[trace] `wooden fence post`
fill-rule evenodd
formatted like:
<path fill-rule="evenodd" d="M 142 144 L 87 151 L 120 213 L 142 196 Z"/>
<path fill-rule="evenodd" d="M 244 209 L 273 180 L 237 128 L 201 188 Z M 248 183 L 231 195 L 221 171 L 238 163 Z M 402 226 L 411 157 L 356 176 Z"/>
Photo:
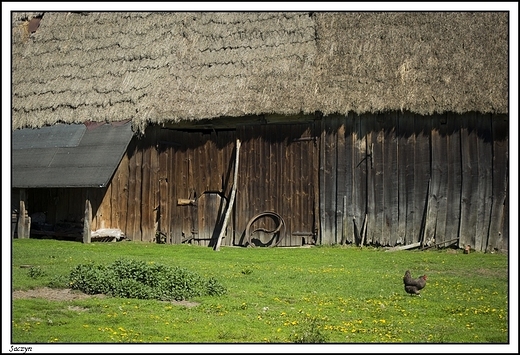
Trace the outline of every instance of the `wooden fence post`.
<path fill-rule="evenodd" d="M 17 228 L 18 238 L 22 239 L 23 238 L 30 238 L 30 231 L 31 219 L 28 215 L 26 208 L 26 194 L 25 189 L 20 189 L 20 207 L 18 217 L 18 224 Z"/>
<path fill-rule="evenodd" d="M 86 199 L 85 208 L 84 222 L 83 231 L 83 243 L 90 243 L 91 241 L 91 231 L 92 213 L 92 209 L 91 204 L 89 199 L 88 198 Z"/>

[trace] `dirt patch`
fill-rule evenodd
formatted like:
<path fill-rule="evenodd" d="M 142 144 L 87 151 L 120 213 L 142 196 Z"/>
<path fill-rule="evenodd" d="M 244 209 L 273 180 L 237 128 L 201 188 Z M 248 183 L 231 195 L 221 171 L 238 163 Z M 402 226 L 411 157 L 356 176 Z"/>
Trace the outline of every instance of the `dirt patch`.
<path fill-rule="evenodd" d="M 13 299 L 41 298 L 48 300 L 55 301 L 65 301 L 78 300 L 90 298 L 102 298 L 107 296 L 101 294 L 97 295 L 89 295 L 75 290 L 69 289 L 56 289 L 45 287 L 40 288 L 23 291 L 19 290 L 13 291 L 12 296 Z"/>
<path fill-rule="evenodd" d="M 45 287 L 23 291 L 22 290 L 12 291 L 12 300 L 17 299 L 40 298 L 52 301 L 66 301 L 79 300 L 91 298 L 104 298 L 108 296 L 102 294 L 90 295 L 84 293 L 76 290 L 68 289 L 56 289 Z M 199 303 L 184 300 L 186 301 L 174 301 L 168 302 L 173 304 L 188 307 L 193 307 L 199 305 Z"/>

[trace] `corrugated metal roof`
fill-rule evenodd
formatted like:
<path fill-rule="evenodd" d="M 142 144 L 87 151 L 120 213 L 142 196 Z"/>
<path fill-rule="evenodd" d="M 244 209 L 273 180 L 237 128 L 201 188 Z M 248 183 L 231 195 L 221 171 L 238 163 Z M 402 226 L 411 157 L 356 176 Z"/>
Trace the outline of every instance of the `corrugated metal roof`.
<path fill-rule="evenodd" d="M 89 129 L 83 124 L 68 125 L 60 124 L 39 129 L 24 129 L 14 131 L 12 135 L 12 187 L 23 188 L 64 187 L 105 187 L 110 180 L 122 157 L 133 135 L 131 123 L 121 124 L 105 124 Z"/>

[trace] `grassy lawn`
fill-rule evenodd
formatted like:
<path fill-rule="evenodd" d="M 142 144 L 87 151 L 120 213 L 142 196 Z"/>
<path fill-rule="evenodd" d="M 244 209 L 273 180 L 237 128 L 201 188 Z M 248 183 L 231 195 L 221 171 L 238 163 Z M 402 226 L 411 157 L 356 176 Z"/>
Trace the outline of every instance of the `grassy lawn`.
<path fill-rule="evenodd" d="M 121 257 L 186 268 L 206 277 L 215 277 L 228 289 L 225 295 L 200 297 L 190 300 L 190 306 L 170 302 L 110 297 L 93 297 L 59 302 L 43 298 L 12 299 L 11 340 L 12 344 L 69 343 L 120 343 L 203 344 L 207 343 L 288 344 L 302 343 L 411 344 L 508 344 L 509 338 L 508 255 L 476 253 L 464 254 L 460 251 L 440 250 L 386 252 L 382 249 L 349 247 L 277 248 L 242 248 L 224 247 L 218 252 L 206 247 L 129 242 L 88 244 L 51 240 L 16 240 L 12 240 L 12 290 L 26 290 L 46 287 L 54 281 L 67 279 L 73 266 L 90 262 L 108 264 Z M 420 298 L 404 293 L 402 277 L 407 268 L 415 278 L 426 272 L 429 281 Z"/>

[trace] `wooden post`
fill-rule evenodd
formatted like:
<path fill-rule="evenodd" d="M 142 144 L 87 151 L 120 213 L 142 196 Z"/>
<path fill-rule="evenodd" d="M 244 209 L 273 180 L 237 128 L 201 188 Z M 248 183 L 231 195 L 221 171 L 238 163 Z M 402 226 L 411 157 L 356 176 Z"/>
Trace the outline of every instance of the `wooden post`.
<path fill-rule="evenodd" d="M 225 216 L 220 233 L 214 248 L 215 251 L 219 251 L 222 239 L 224 235 L 234 203 L 237 185 L 238 172 L 239 160 L 239 151 L 241 143 L 239 139 L 237 139 L 236 144 L 236 154 L 235 167 L 233 184 L 230 198 Z"/>
<path fill-rule="evenodd" d="M 343 196 L 343 209 L 342 228 L 342 236 L 341 243 L 339 244 L 343 245 L 346 243 L 347 235 L 347 222 L 346 224 L 347 219 L 347 215 L 346 211 L 347 207 L 347 196 Z"/>
<path fill-rule="evenodd" d="M 90 201 L 87 197 L 85 207 L 84 223 L 83 230 L 83 243 L 90 243 L 91 241 L 91 230 L 92 214 L 92 210 Z"/>
<path fill-rule="evenodd" d="M 366 233 L 367 218 L 367 214 L 365 214 L 365 219 L 364 219 L 361 231 L 361 238 L 360 247 L 363 247 L 365 239 Z"/>
<path fill-rule="evenodd" d="M 25 189 L 20 189 L 20 206 L 18 218 L 18 238 L 22 239 L 25 238 L 30 238 L 30 230 L 31 220 L 26 209 L 26 194 Z"/>

